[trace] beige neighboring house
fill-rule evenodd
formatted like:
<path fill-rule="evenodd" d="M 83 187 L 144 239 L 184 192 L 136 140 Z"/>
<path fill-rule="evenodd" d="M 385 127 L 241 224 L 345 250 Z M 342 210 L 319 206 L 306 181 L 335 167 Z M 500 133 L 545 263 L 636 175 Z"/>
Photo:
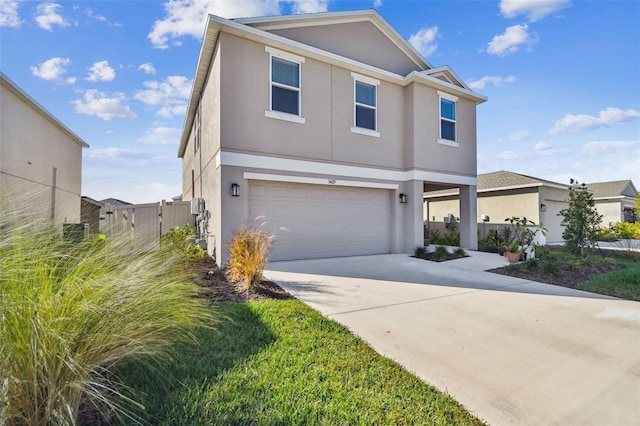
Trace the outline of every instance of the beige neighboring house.
<path fill-rule="evenodd" d="M 81 218 L 81 195 L 82 149 L 89 147 L 86 143 L 39 104 L 6 76 L 0 72 L 1 93 L 0 100 L 0 189 L 4 192 L 2 196 L 20 210 L 26 210 L 39 217 L 50 220 L 59 225 L 65 223 L 79 223 Z"/>
<path fill-rule="evenodd" d="M 606 227 L 611 223 L 618 222 L 633 222 L 638 220 L 634 214 L 634 209 L 636 202 L 636 195 L 638 192 L 631 180 L 614 181 L 593 183 L 587 184 L 588 189 L 592 191 L 596 206 L 597 211 L 603 215 L 602 225 Z"/>
<path fill-rule="evenodd" d="M 515 216 L 519 217 L 523 216 L 547 228 L 546 243 L 557 243 L 563 241 L 562 234 L 564 229 L 561 224 L 563 218 L 558 215 L 561 210 L 567 208 L 569 204 L 569 186 L 559 183 L 511 172 L 507 171 L 499 171 L 490 173 L 478 175 L 477 219 L 483 230 L 499 228 L 505 225 L 505 219 Z M 428 218 L 428 226 L 439 229 L 446 218 L 452 216 L 458 218 L 458 192 L 454 190 L 425 192 L 424 205 L 425 218 Z"/>
<path fill-rule="evenodd" d="M 233 233 L 244 225 L 260 222 L 277 237 L 271 259 L 276 260 L 408 252 L 423 244 L 423 192 L 432 189 L 455 188 L 462 194 L 459 204 L 463 248 L 477 248 L 476 197 L 476 107 L 487 99 L 473 91 L 447 66 L 435 68 L 374 11 L 356 11 L 229 20 L 215 16 L 208 17 L 178 154 L 183 161 L 183 200 L 190 200 L 199 225 L 199 234 L 218 263 L 225 264 Z"/>

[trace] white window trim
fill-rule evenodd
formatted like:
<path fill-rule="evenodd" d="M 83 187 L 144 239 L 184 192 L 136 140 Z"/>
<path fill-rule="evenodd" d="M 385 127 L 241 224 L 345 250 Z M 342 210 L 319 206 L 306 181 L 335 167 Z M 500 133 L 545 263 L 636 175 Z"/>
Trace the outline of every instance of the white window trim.
<path fill-rule="evenodd" d="M 459 147 L 458 138 L 457 113 L 457 109 L 458 97 L 449 94 L 441 91 L 436 91 L 439 97 L 438 102 L 439 110 L 438 123 L 439 137 L 436 143 L 443 145 L 453 147 Z M 442 117 L 441 104 L 442 99 L 448 100 L 456 103 L 456 120 L 450 120 Z M 453 122 L 455 125 L 455 134 L 456 140 L 451 140 L 442 138 L 441 131 L 442 131 L 441 122 L 444 118 L 445 121 Z"/>
<path fill-rule="evenodd" d="M 292 122 L 300 124 L 305 124 L 305 119 L 302 115 L 302 65 L 305 61 L 305 58 L 294 54 L 276 49 L 269 46 L 265 46 L 265 52 L 269 53 L 269 109 L 265 111 L 265 117 Z M 299 66 L 299 87 L 297 88 L 273 82 L 272 77 L 272 58 L 275 57 L 291 62 L 297 63 Z M 281 87 L 288 90 L 295 90 L 298 94 L 298 101 L 299 115 L 291 114 L 280 111 L 276 111 L 272 110 L 272 86 Z"/>
<path fill-rule="evenodd" d="M 353 98 L 354 102 L 353 113 L 353 122 L 354 124 L 351 128 L 351 132 L 363 135 L 375 137 L 380 137 L 381 135 L 378 129 L 378 108 L 379 98 L 378 87 L 380 84 L 379 80 L 368 77 L 352 72 L 351 71 L 351 76 L 354 80 L 353 85 Z M 358 81 L 376 87 L 376 106 L 372 108 L 371 105 L 361 104 L 356 101 L 356 82 Z M 356 126 L 356 115 L 357 105 L 365 108 L 374 110 L 375 129 L 370 129 Z"/>

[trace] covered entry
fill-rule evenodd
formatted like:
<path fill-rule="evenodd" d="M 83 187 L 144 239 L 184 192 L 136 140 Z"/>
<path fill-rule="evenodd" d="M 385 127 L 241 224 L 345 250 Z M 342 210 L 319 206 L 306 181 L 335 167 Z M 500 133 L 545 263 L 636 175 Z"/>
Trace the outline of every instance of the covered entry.
<path fill-rule="evenodd" d="M 302 259 L 391 253 L 391 202 L 393 191 L 386 189 L 265 181 L 249 180 L 249 217 L 252 219 L 260 217 L 259 221 L 264 221 L 268 230 L 274 233 L 276 237 L 271 256 L 271 260 L 292 259 Z"/>

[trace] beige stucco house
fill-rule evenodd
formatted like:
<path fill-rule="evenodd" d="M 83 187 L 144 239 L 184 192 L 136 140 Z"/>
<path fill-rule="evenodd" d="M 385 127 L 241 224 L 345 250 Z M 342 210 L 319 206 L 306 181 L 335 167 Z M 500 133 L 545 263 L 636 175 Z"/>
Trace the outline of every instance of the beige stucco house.
<path fill-rule="evenodd" d="M 546 243 L 556 243 L 563 242 L 562 234 L 564 230 L 561 224 L 563 218 L 558 213 L 569 206 L 569 186 L 559 183 L 507 171 L 498 171 L 478 175 L 477 208 L 478 215 L 477 220 L 480 224 L 482 230 L 499 229 L 504 226 L 506 218 L 523 216 L 537 224 L 542 224 L 547 230 Z M 446 190 L 425 193 L 424 202 L 424 213 L 428 226 L 432 228 L 441 229 L 446 218 L 452 216 L 457 218 L 459 214 L 458 190 Z"/>
<path fill-rule="evenodd" d="M 611 223 L 620 222 L 632 222 L 636 220 L 634 213 L 633 213 L 638 192 L 631 180 L 621 180 L 619 181 L 614 181 L 591 183 L 587 184 L 588 189 L 592 191 L 596 206 L 597 211 L 603 216 L 602 225 L 606 227 Z"/>
<path fill-rule="evenodd" d="M 469 89 L 448 66 L 434 68 L 373 10 L 229 20 L 210 15 L 206 27 L 178 154 L 183 160 L 183 200 L 203 200 L 192 203 L 202 239 L 221 265 L 226 262 L 227 246 L 234 232 L 244 225 L 260 222 L 276 236 L 271 259 L 275 260 L 407 252 L 423 242 L 423 193 L 430 189 L 455 189 L 460 192 L 459 208 L 462 247 L 477 248 L 476 175 L 476 106 L 487 99 Z"/>
<path fill-rule="evenodd" d="M 84 141 L 69 129 L 1 72 L 0 74 L 1 91 L 0 96 L 0 190 L 3 200 L 10 203 L 11 207 L 50 220 L 59 225 L 65 223 L 78 223 L 81 218 L 81 185 L 82 149 L 89 146 Z"/>

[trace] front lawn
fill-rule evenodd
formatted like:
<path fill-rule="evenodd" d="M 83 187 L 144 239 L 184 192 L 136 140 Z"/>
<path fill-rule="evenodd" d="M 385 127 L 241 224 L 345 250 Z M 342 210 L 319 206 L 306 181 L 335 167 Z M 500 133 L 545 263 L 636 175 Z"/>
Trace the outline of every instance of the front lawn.
<path fill-rule="evenodd" d="M 146 408 L 143 420 L 151 424 L 177 425 L 196 424 L 483 424 L 451 397 L 426 384 L 389 359 L 382 357 L 344 327 L 326 318 L 297 300 L 270 300 L 217 304 L 216 311 L 228 318 L 220 323 L 216 331 L 203 330 L 198 334 L 199 346 L 184 345 L 177 348 L 178 356 L 155 372 L 133 363 L 122 367 L 121 372 L 126 384 L 136 392 Z"/>

